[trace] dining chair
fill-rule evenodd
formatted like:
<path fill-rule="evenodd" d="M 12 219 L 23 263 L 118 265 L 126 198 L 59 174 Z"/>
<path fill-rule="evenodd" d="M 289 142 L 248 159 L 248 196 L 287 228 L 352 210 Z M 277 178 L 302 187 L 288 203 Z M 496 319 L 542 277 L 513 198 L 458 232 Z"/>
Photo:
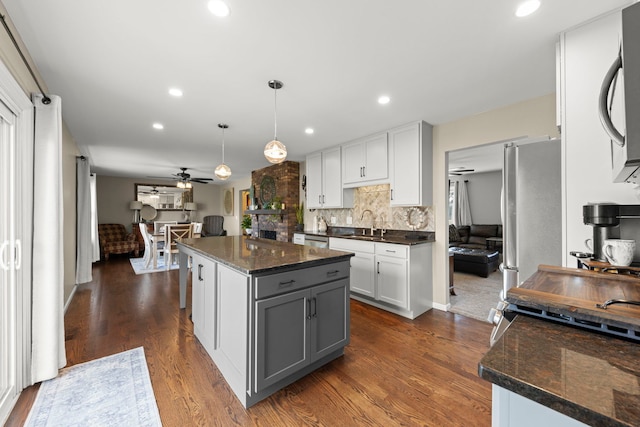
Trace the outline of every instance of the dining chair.
<path fill-rule="evenodd" d="M 160 234 L 164 233 L 164 226 L 168 224 L 177 224 L 177 220 L 173 220 L 175 221 L 154 221 L 154 234 Z"/>
<path fill-rule="evenodd" d="M 165 224 L 165 244 L 164 251 L 165 267 L 168 268 L 173 264 L 174 258 L 174 254 L 178 254 L 179 251 L 175 242 L 184 239 L 193 237 L 193 226 L 190 222 L 189 224 Z"/>
<path fill-rule="evenodd" d="M 154 256 L 154 252 L 155 250 L 156 262 L 157 262 L 158 253 L 163 252 L 163 248 L 164 242 L 160 241 L 154 241 L 154 237 L 150 235 L 146 223 L 139 223 L 140 231 L 144 241 L 145 246 L 145 250 L 143 259 L 145 264 L 145 268 L 148 268 Z M 154 264 L 154 269 L 156 266 Z"/>
<path fill-rule="evenodd" d="M 202 230 L 203 226 L 203 223 L 201 222 L 192 222 L 193 230 L 193 236 L 194 238 L 198 238 L 201 237 Z"/>

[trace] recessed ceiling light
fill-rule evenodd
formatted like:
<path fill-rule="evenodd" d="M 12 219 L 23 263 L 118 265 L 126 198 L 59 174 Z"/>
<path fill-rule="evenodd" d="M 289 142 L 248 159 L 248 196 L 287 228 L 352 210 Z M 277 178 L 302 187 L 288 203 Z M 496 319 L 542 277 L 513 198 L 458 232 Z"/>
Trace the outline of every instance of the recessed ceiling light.
<path fill-rule="evenodd" d="M 312 134 L 314 133 L 314 129 L 310 128 L 306 128 L 305 131 L 306 134 Z"/>
<path fill-rule="evenodd" d="M 152 125 L 154 129 L 160 130 L 164 129 L 164 128 L 163 124 L 159 123 L 153 123 L 153 125 Z"/>
<path fill-rule="evenodd" d="M 385 96 L 380 96 L 378 99 L 378 103 L 384 105 L 384 104 L 388 104 L 390 102 L 390 98 L 388 96 L 384 95 Z"/>
<path fill-rule="evenodd" d="M 529 15 L 535 12 L 539 8 L 541 4 L 539 0 L 529 0 L 520 4 L 517 9 L 515 13 L 517 17 L 524 17 Z"/>
<path fill-rule="evenodd" d="M 177 88 L 170 88 L 168 92 L 169 92 L 169 94 L 175 97 L 181 97 L 183 96 L 183 92 L 181 89 Z"/>
<path fill-rule="evenodd" d="M 214 15 L 218 17 L 225 17 L 229 15 L 230 11 L 229 7 L 224 1 L 220 0 L 210 0 L 208 3 L 208 8 L 210 12 Z"/>

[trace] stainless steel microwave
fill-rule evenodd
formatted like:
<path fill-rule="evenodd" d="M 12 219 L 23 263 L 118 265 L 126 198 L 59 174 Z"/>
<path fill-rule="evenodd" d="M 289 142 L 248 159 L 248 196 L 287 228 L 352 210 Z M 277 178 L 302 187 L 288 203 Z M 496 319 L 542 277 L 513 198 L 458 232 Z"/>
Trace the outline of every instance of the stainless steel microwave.
<path fill-rule="evenodd" d="M 640 3 L 636 3 L 622 10 L 622 37 L 619 55 L 609 69 L 605 77 L 601 88 L 599 100 L 599 113 L 602 124 L 611 139 L 613 182 L 625 182 L 636 183 L 640 182 L 640 33 Z"/>

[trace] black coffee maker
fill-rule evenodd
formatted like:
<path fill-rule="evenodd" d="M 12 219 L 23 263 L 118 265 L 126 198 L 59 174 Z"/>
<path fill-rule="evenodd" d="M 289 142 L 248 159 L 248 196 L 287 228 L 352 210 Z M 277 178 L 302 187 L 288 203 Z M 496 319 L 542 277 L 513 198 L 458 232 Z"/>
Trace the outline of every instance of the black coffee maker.
<path fill-rule="evenodd" d="M 605 262 L 607 261 L 603 253 L 602 248 L 606 239 L 617 238 L 621 238 L 621 234 L 627 238 L 631 238 L 637 240 L 637 233 L 640 232 L 640 205 L 620 205 L 612 203 L 590 203 L 583 206 L 583 223 L 593 227 L 593 234 L 592 243 L 593 255 L 592 259 Z"/>

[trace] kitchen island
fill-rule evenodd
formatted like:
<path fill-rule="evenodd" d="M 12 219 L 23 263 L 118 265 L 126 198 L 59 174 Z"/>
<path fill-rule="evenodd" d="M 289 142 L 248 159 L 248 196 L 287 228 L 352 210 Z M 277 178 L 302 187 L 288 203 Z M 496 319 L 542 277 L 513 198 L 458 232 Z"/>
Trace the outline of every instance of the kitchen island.
<path fill-rule="evenodd" d="M 349 282 L 351 253 L 240 236 L 187 239 L 177 243 L 180 255 L 180 309 L 186 308 L 186 293 L 191 257 L 192 295 L 192 316 L 194 332 L 244 407 L 249 407 L 284 387 L 343 354 L 344 348 L 349 342 L 350 315 L 349 306 Z"/>

